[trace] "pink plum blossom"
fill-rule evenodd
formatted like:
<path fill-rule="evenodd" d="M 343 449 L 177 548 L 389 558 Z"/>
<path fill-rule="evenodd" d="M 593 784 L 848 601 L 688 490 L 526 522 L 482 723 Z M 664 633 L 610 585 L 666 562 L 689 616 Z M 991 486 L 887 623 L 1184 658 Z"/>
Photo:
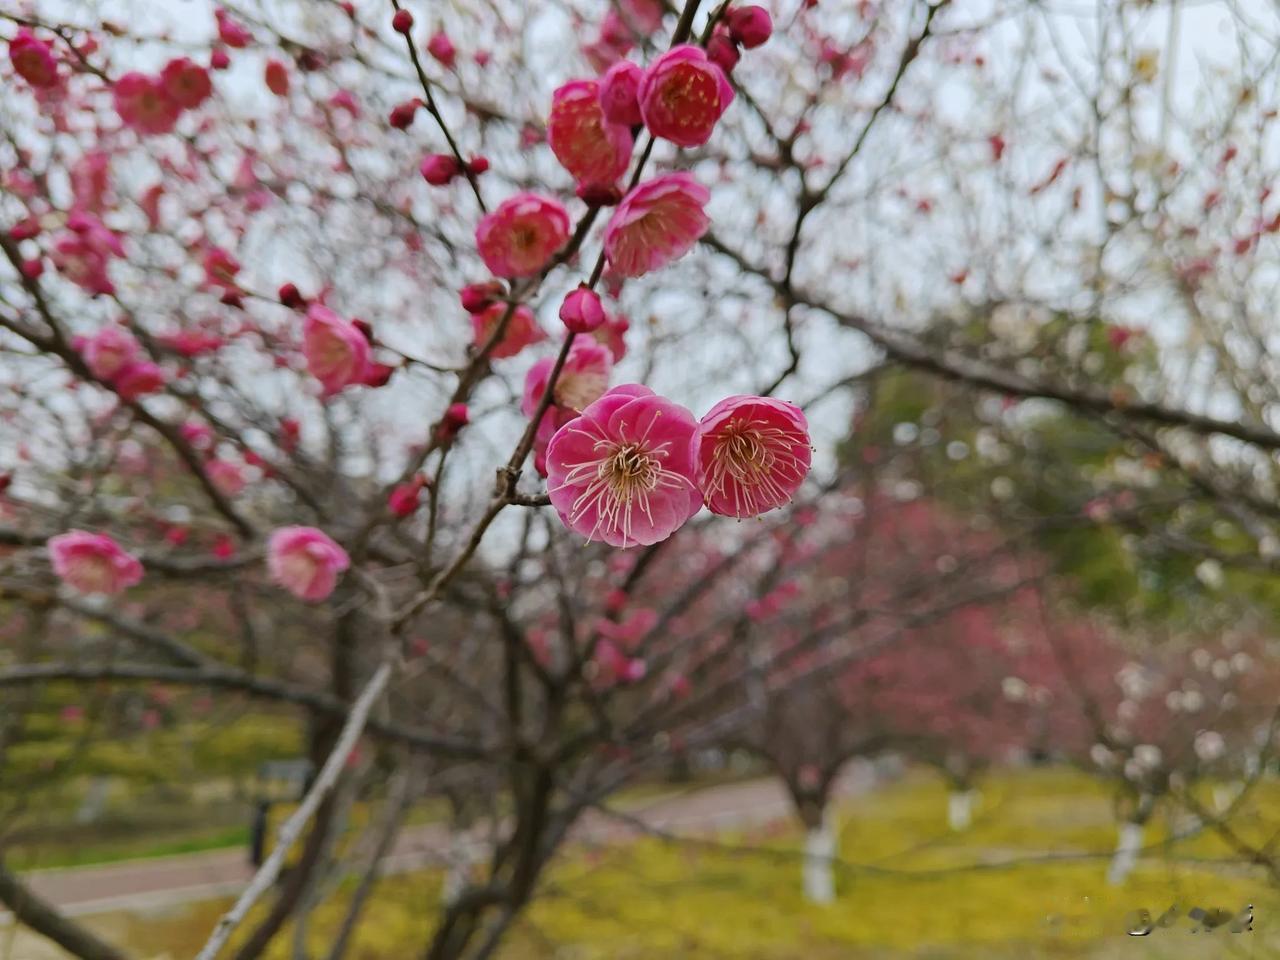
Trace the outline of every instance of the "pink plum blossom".
<path fill-rule="evenodd" d="M 663 175 L 641 184 L 627 194 L 615 210 L 605 230 L 604 245 L 609 264 L 616 273 L 625 277 L 637 277 L 662 267 L 681 257 L 693 247 L 711 225 L 703 208 L 710 198 L 709 191 L 689 173 L 678 172 Z"/>
<path fill-rule="evenodd" d="M 646 72 L 639 93 L 640 107 L 646 126 L 653 135 L 685 147 L 701 146 L 709 140 L 717 122 L 734 98 L 734 92 L 721 68 L 709 60 L 703 48 L 689 44 L 683 44 L 672 49 L 657 59 Z"/>
<path fill-rule="evenodd" d="M 8 52 L 15 72 L 33 87 L 44 88 L 55 86 L 58 82 L 57 63 L 50 45 L 38 37 L 28 28 L 21 27 L 9 43 Z"/>
<path fill-rule="evenodd" d="M 181 112 L 181 105 L 171 97 L 160 79 L 134 71 L 124 74 L 114 82 L 114 102 L 116 111 L 124 123 L 141 134 L 162 134 L 172 130 Z"/>
<path fill-rule="evenodd" d="M 609 349 L 616 364 L 626 355 L 625 333 L 629 330 L 630 322 L 626 316 L 621 314 L 607 314 L 604 324 L 592 332 L 592 337 Z"/>
<path fill-rule="evenodd" d="M 354 323 L 341 317 L 320 304 L 313 304 L 307 309 L 303 333 L 303 349 L 309 371 L 323 386 L 325 395 L 331 395 L 350 385 L 363 382 L 370 362 L 370 345 L 365 335 Z"/>
<path fill-rule="evenodd" d="M 230 461 L 219 459 L 209 460 L 205 467 L 206 473 L 210 480 L 217 489 L 226 496 L 231 497 L 239 495 L 248 484 L 240 466 Z"/>
<path fill-rule="evenodd" d="M 77 210 L 70 214 L 67 221 L 68 232 L 62 234 L 55 240 L 51 256 L 59 272 L 92 294 L 111 294 L 116 289 L 106 273 L 111 257 L 124 257 L 124 250 L 119 238 L 96 217 L 85 211 Z"/>
<path fill-rule="evenodd" d="M 547 339 L 547 334 L 538 324 L 532 311 L 527 306 L 519 305 L 514 308 L 501 340 L 497 343 L 489 355 L 491 359 L 501 359 L 515 356 L 529 346 Z M 471 315 L 473 330 L 473 344 L 477 350 L 481 349 L 493 334 L 495 329 L 510 308 L 506 303 L 499 302 L 491 305 L 483 311 Z"/>
<path fill-rule="evenodd" d="M 702 498 L 692 480 L 691 441 L 697 427 L 689 411 L 642 386 L 633 384 L 615 387 L 585 409 L 581 416 L 562 426 L 551 440 L 546 454 L 549 498 L 567 527 L 591 540 L 599 540 L 623 548 L 663 541 L 698 511 Z"/>
<path fill-rule="evenodd" d="M 567 211 L 558 201 L 531 193 L 522 193 L 509 198 L 480 220 L 476 233 L 477 248 L 488 269 L 497 276 L 507 278 L 529 276 L 539 272 L 569 238 L 570 222 Z"/>
<path fill-rule="evenodd" d="M 346 551 L 322 531 L 311 527 L 292 526 L 274 530 L 268 542 L 268 569 L 273 581 L 301 599 L 311 602 L 317 602 L 329 596 L 335 588 L 339 574 L 349 567 L 350 561 Z"/>
<path fill-rule="evenodd" d="M 131 333 L 121 326 L 113 324 L 103 328 L 91 337 L 84 339 L 79 348 L 91 373 L 99 380 L 111 382 L 128 366 L 134 363 L 141 354 L 141 346 Z"/>
<path fill-rule="evenodd" d="M 213 88 L 207 69 L 188 58 L 177 58 L 168 62 L 160 73 L 160 83 L 168 97 L 184 109 L 195 109 L 202 105 L 212 94 Z"/>
<path fill-rule="evenodd" d="M 115 595 L 140 582 L 144 570 L 137 558 L 124 551 L 110 536 L 78 530 L 71 531 L 51 538 L 47 545 L 54 571 L 59 578 L 81 593 Z"/>
<path fill-rule="evenodd" d="M 114 378 L 111 383 L 119 396 L 126 401 L 132 401 L 142 396 L 158 392 L 164 387 L 166 380 L 163 370 L 156 364 L 146 359 L 128 364 Z"/>
<path fill-rule="evenodd" d="M 599 86 L 595 80 L 574 80 L 558 88 L 553 94 L 547 129 L 547 142 L 557 159 L 580 184 L 611 184 L 624 174 L 628 168 L 634 141 L 629 127 L 611 122 L 606 118 L 600 102 Z"/>
<path fill-rule="evenodd" d="M 768 397 L 732 396 L 715 405 L 700 422 L 693 441 L 692 456 L 696 469 L 696 481 L 709 508 L 715 513 L 740 519 L 758 515 L 789 502 L 807 475 L 812 461 L 806 417 L 796 405 Z"/>
<path fill-rule="evenodd" d="M 643 122 L 638 96 L 645 72 L 640 66 L 630 61 L 620 60 L 606 71 L 599 83 L 599 99 L 606 121 L 631 127 Z"/>
<path fill-rule="evenodd" d="M 574 416 L 578 415 L 605 393 L 614 363 L 607 348 L 585 337 L 575 341 L 568 354 L 552 394 L 553 405 Z M 549 357 L 540 360 L 531 367 L 527 375 L 520 409 L 528 418 L 533 416 L 544 393 L 555 361 Z"/>

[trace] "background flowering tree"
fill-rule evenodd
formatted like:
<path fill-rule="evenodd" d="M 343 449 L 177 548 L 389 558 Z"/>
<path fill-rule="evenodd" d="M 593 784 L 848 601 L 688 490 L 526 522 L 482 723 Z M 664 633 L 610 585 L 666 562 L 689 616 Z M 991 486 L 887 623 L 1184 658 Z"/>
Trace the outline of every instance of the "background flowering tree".
<path fill-rule="evenodd" d="M 1170 582 L 1237 583 L 1265 606 L 1275 551 L 1273 404 L 1263 255 L 1276 231 L 1265 138 L 1273 25 L 1226 10 L 1245 64 L 1188 90 L 1175 79 L 1186 18 L 1223 14 L 1127 4 L 1103 11 L 1090 41 L 1064 42 L 1071 18 L 1029 3 L 747 4 L 626 0 L 561 4 L 232 4 L 173 12 L 125 0 L 98 9 L 48 0 L 4 10 L 6 112 L 0 121 L 2 599 L 23 631 L 4 667 L 6 740 L 20 740 L 29 718 L 102 690 L 152 682 L 304 713 L 313 786 L 278 850 L 203 953 L 217 955 L 299 839 L 300 854 L 263 919 L 236 939 L 242 960 L 261 955 L 332 867 L 332 831 L 353 794 L 386 802 L 386 839 L 414 791 L 501 789 L 512 801 L 483 868 L 449 894 L 425 951 L 430 958 L 490 956 L 534 892 L 542 869 L 581 813 L 664 757 L 664 742 L 714 742 L 752 714 L 734 688 L 782 690 L 843 663 L 841 608 L 790 609 L 791 579 L 767 574 L 787 520 L 735 525 L 801 497 L 830 495 L 852 410 L 862 428 L 881 367 L 908 368 L 951 395 L 953 421 L 896 419 L 887 438 L 971 467 L 997 504 L 1012 508 L 1011 450 L 1047 451 L 1030 463 L 1090 500 L 1067 504 L 1072 520 L 1127 523 Z M 84 958 L 120 954 L 28 893 L 5 869 L 0 894 L 23 921 Z M 785 657 L 747 639 L 752 621 L 787 620 Z M 726 618 L 705 595 L 730 579 L 745 605 Z M 924 610 L 895 596 L 884 643 Z M 926 485 L 906 472 L 891 479 L 905 501 Z M 341 955 L 362 912 L 357 894 L 334 955 Z M 1087 437 L 1088 457 L 1065 455 L 1061 437 Z"/>

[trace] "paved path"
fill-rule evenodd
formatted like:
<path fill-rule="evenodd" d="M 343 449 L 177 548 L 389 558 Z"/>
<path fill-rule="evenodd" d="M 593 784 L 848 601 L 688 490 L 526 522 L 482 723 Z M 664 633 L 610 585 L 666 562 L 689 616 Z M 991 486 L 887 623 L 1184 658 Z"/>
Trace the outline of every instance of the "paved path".
<path fill-rule="evenodd" d="M 141 910 L 236 895 L 253 875 L 243 848 L 137 860 L 99 866 L 34 871 L 24 877 L 37 893 L 73 916 L 128 910 Z M 790 803 L 778 780 L 761 779 L 696 789 L 641 803 L 627 810 L 630 823 L 594 811 L 583 818 L 573 837 L 579 841 L 596 843 L 619 842 L 651 830 L 679 834 L 705 834 L 768 823 L 791 815 Z M 405 829 L 384 864 L 384 873 L 402 872 L 440 863 L 447 846 L 448 832 L 444 825 L 432 824 Z M 866 791 L 873 780 L 869 768 L 853 765 L 838 787 L 842 796 Z M 12 922 L 10 915 L 0 912 L 0 927 Z"/>

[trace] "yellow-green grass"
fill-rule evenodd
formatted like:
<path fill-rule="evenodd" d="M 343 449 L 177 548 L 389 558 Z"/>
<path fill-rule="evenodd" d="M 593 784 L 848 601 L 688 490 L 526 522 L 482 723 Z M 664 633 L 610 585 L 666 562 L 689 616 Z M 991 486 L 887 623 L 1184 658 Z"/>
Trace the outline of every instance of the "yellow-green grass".
<path fill-rule="evenodd" d="M 655 839 L 609 848 L 572 847 L 549 871 L 539 897 L 512 931 L 502 960 L 647 960 L 659 957 L 717 960 L 844 960 L 905 958 L 1087 958 L 1280 957 L 1280 896 L 1254 868 L 1213 861 L 1228 854 L 1221 841 L 1208 836 L 1161 846 L 1168 826 L 1157 820 L 1147 840 L 1160 848 L 1146 854 L 1125 886 L 1107 887 L 1104 877 L 1115 834 L 1110 795 L 1102 785 L 1068 770 L 1012 772 L 988 779 L 972 830 L 953 835 L 944 825 L 946 787 L 928 775 L 914 775 L 841 806 L 839 900 L 827 908 L 806 903 L 800 892 L 799 832 L 792 826 L 725 835 L 700 843 L 671 844 Z M 401 960 L 418 954 L 436 915 L 439 875 L 421 873 L 382 880 L 351 956 L 357 960 Z M 189 957 L 224 904 L 206 904 L 158 922 L 122 917 L 102 918 L 105 928 L 127 937 L 148 956 Z M 1175 901 L 1185 912 L 1194 905 L 1231 910 L 1252 902 L 1256 917 L 1252 934 L 1192 934 L 1186 918 L 1145 938 L 1131 938 L 1123 931 L 1128 913 L 1142 907 L 1157 915 Z M 319 956 L 331 938 L 351 889 L 348 884 L 313 917 L 309 934 Z M 291 956 L 287 932 L 270 955 L 275 960 Z M 1275 805 L 1276 788 L 1268 784 L 1259 806 Z"/>

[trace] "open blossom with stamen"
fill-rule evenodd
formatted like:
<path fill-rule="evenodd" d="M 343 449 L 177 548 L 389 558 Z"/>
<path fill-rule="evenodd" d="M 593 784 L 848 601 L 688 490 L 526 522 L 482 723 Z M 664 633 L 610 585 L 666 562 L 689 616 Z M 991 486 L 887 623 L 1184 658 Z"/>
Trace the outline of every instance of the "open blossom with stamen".
<path fill-rule="evenodd" d="M 529 346 L 547 339 L 547 334 L 538 324 L 532 311 L 526 306 L 521 305 L 514 308 L 501 339 L 495 346 L 489 355 L 491 359 L 501 359 L 514 356 Z M 480 312 L 471 314 L 473 330 L 473 344 L 477 350 L 481 349 L 489 339 L 510 308 L 509 303 L 497 302 Z"/>
<path fill-rule="evenodd" d="M 312 527 L 292 526 L 278 529 L 272 533 L 268 545 L 268 567 L 272 580 L 301 599 L 316 602 L 329 596 L 335 588 L 339 574 L 350 566 L 347 552 L 323 532 Z"/>
<path fill-rule="evenodd" d="M 692 456 L 696 469 L 696 479 L 709 508 L 715 513 L 740 519 L 760 515 L 789 501 L 807 476 L 811 462 L 811 450 L 806 417 L 795 405 L 768 397 L 732 396 L 716 404 L 700 422 L 694 439 Z"/>
<path fill-rule="evenodd" d="M 605 230 L 604 243 L 607 259 L 614 272 L 625 277 L 637 277 L 662 267 L 686 254 L 708 230 L 710 221 L 703 208 L 710 198 L 709 191 L 689 173 L 679 172 L 660 176 L 641 184 L 627 194 L 615 210 Z"/>
<path fill-rule="evenodd" d="M 59 578 L 84 594 L 117 594 L 139 582 L 143 575 L 143 567 L 137 559 L 125 551 L 109 536 L 78 530 L 73 530 L 51 538 L 47 545 L 54 571 Z"/>
<path fill-rule="evenodd" d="M 673 48 L 656 60 L 647 70 L 639 92 L 639 103 L 646 127 L 656 137 L 665 139 L 684 147 L 696 147 L 705 144 L 710 138 L 716 123 L 734 99 L 734 91 L 721 68 L 710 60 L 703 48 L 690 44 L 684 44 Z"/>
<path fill-rule="evenodd" d="M 561 86 L 554 92 L 547 127 L 547 142 L 559 162 L 580 184 L 612 184 L 625 173 L 629 165 L 633 144 L 633 135 L 627 126 L 611 122 L 606 117 L 599 98 L 599 84 L 593 80 L 575 80 Z"/>
<path fill-rule="evenodd" d="M 488 269 L 497 276 L 507 278 L 528 276 L 538 273 L 570 237 L 570 221 L 567 211 L 558 201 L 531 193 L 521 193 L 506 200 L 479 221 L 476 233 L 477 248 Z"/>
<path fill-rule="evenodd" d="M 590 540 L 600 540 L 620 548 L 652 544 L 667 538 L 699 510 L 702 499 L 692 480 L 691 442 L 697 426 L 688 410 L 633 383 L 614 388 L 586 408 L 581 415 L 558 429 L 547 449 L 548 494 L 566 526 Z"/>
<path fill-rule="evenodd" d="M 321 304 L 312 304 L 308 309 L 304 323 L 304 336 L 303 349 L 309 371 L 321 382 L 326 396 L 335 393 L 349 385 L 363 382 L 370 360 L 370 345 L 364 333 L 350 321 L 342 318 Z"/>

